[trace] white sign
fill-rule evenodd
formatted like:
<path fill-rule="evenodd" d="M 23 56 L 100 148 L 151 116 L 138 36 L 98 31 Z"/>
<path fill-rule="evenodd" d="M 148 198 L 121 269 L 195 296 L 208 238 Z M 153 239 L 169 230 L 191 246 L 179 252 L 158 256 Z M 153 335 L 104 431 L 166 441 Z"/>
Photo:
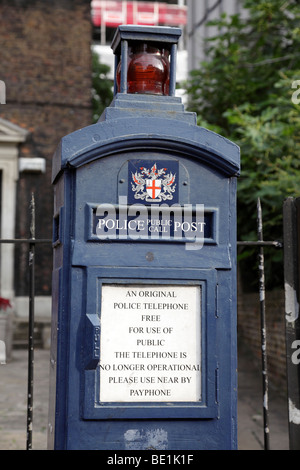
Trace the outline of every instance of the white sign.
<path fill-rule="evenodd" d="M 102 286 L 101 314 L 100 364 L 100 402 L 198 402 L 201 398 L 201 323 L 200 286 L 156 285 L 111 285 L 107 284 Z"/>

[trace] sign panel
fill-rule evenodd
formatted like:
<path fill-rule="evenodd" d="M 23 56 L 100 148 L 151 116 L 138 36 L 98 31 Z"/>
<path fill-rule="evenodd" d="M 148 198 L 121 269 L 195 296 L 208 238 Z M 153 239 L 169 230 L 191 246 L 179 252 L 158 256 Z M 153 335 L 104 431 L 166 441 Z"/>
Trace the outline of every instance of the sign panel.
<path fill-rule="evenodd" d="M 102 286 L 101 316 L 100 363 L 100 402 L 198 402 L 201 398 L 201 286 L 160 285 L 125 285 L 107 284 Z"/>

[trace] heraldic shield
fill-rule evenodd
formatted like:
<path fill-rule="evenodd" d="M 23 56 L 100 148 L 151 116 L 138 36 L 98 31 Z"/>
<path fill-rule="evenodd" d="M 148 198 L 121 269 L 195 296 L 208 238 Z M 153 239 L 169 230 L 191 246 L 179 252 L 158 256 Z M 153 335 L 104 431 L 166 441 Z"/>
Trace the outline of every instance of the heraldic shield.
<path fill-rule="evenodd" d="M 141 160 L 131 160 L 129 163 L 129 175 L 128 202 L 132 204 L 137 203 L 161 203 L 161 202 L 173 204 L 178 202 L 178 193 L 177 186 L 179 166 L 177 162 L 171 161 L 157 161 L 157 162 Z"/>

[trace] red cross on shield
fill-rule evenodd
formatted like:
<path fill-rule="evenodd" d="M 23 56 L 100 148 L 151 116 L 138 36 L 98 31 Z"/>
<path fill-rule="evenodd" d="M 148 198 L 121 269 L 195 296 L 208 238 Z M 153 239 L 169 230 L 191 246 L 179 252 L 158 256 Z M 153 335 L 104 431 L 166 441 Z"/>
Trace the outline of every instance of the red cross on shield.
<path fill-rule="evenodd" d="M 161 192 L 161 180 L 151 180 L 147 179 L 149 180 L 146 180 L 147 187 L 146 185 L 146 190 L 148 194 L 152 199 L 156 199 L 159 195 Z"/>

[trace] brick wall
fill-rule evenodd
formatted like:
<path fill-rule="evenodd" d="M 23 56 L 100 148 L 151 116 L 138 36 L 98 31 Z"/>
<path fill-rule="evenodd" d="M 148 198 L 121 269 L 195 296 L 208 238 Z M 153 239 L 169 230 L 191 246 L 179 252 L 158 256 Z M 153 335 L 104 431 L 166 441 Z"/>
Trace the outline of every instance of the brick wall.
<path fill-rule="evenodd" d="M 62 136 L 92 123 L 91 98 L 91 39 L 90 0 L 2 0 L 0 4 L 0 79 L 6 83 L 6 104 L 0 107 L 0 116 L 29 130 L 31 134 L 27 142 L 20 147 L 20 157 L 41 157 L 46 159 L 46 173 L 42 175 L 24 173 L 20 175 L 17 187 L 17 207 L 16 238 L 29 237 L 29 204 L 32 192 L 36 193 L 36 238 L 52 238 L 52 208 L 53 192 L 51 181 L 52 156 Z M 51 272 L 52 250 L 50 246 L 37 246 L 37 276 L 36 295 L 51 295 Z M 27 246 L 21 245 L 16 248 L 15 290 L 17 295 L 24 295 L 28 293 L 26 269 L 28 261 Z"/>

